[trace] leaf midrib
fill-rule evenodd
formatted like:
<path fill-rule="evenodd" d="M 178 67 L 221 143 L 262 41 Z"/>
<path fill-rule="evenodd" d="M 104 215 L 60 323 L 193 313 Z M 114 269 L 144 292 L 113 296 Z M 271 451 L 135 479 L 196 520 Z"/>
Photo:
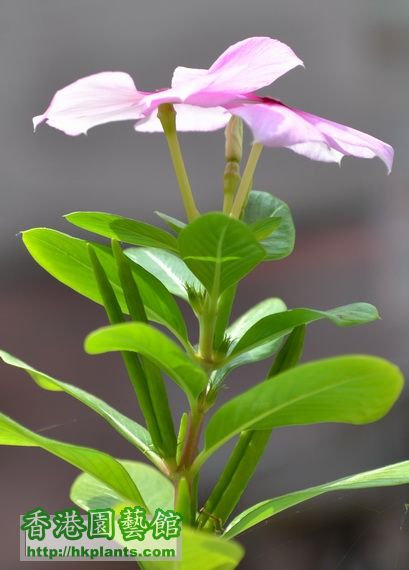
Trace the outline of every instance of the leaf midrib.
<path fill-rule="evenodd" d="M 305 400 L 319 394 L 344 385 L 359 380 L 364 380 L 371 377 L 371 373 L 362 375 L 347 379 L 337 383 L 336 385 L 326 386 L 322 388 L 294 398 L 287 402 L 278 406 L 272 410 L 266 412 L 258 416 L 257 422 L 251 421 L 251 420 L 243 424 L 240 428 L 229 433 L 227 437 L 220 440 L 212 447 L 204 450 L 204 454 L 205 456 L 202 462 L 204 461 L 221 446 L 232 437 L 238 433 L 247 429 L 252 425 L 261 421 L 285 408 L 290 406 L 300 401 Z"/>

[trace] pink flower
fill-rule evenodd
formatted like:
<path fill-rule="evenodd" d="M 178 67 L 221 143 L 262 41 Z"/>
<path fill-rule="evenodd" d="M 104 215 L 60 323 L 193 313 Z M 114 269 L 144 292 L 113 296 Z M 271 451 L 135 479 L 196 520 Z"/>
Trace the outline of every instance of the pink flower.
<path fill-rule="evenodd" d="M 135 129 L 141 132 L 159 132 L 163 130 L 156 111 L 161 103 L 173 103 L 177 112 L 177 130 L 182 131 L 213 131 L 224 127 L 232 115 L 240 116 L 252 131 L 255 141 L 271 147 L 285 147 L 314 160 L 339 163 L 344 155 L 367 158 L 380 157 L 390 172 L 393 160 L 393 147 L 369 135 L 351 128 L 287 106 L 277 100 L 255 95 L 257 90 L 270 84 L 296 66 L 304 64 L 289 47 L 278 41 L 263 36 L 246 39 L 231 46 L 207 69 L 176 67 L 170 88 L 150 93 L 138 91 L 131 77 L 123 72 L 103 72 L 80 79 L 57 92 L 45 113 L 33 119 L 34 127 L 45 121 L 51 126 L 73 136 L 86 133 L 89 128 L 113 121 L 136 120 Z"/>

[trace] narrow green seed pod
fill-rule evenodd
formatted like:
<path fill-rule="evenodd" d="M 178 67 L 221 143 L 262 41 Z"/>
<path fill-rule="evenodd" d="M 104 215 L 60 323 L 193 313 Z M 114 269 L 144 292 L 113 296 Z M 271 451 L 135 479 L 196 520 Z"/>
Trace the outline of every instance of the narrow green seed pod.
<path fill-rule="evenodd" d="M 188 420 L 189 418 L 188 413 L 184 412 L 182 415 L 178 434 L 177 438 L 176 461 L 179 465 L 182 454 L 188 425 Z"/>
<path fill-rule="evenodd" d="M 304 324 L 295 328 L 288 337 L 278 353 L 268 374 L 268 378 L 280 373 L 297 365 L 302 355 L 304 346 L 306 327 Z"/>
<path fill-rule="evenodd" d="M 175 511 L 183 516 L 183 523 L 186 525 L 190 525 L 192 521 L 191 508 L 191 500 L 189 484 L 185 477 L 181 477 L 177 484 L 175 500 Z"/>
<path fill-rule="evenodd" d="M 140 360 L 146 380 L 146 386 L 149 396 L 152 408 L 160 434 L 161 447 L 160 447 L 166 460 L 170 458 L 174 459 L 176 451 L 176 436 L 171 412 L 165 385 L 162 376 L 161 372 L 158 367 L 148 360 L 139 356 Z M 147 323 L 148 321 L 144 305 L 137 284 L 134 279 L 130 266 L 130 262 L 126 256 L 117 240 L 112 240 L 112 249 L 116 262 L 121 284 L 131 318 L 136 322 L 140 322 Z"/>

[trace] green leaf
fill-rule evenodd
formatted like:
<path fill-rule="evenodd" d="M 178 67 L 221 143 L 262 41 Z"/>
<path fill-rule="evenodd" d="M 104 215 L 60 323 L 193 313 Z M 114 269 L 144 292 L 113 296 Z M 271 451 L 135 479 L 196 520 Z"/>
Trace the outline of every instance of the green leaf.
<path fill-rule="evenodd" d="M 159 318 L 152 318 L 153 312 L 151 308 L 151 319 L 163 324 L 177 336 L 184 344 L 187 339 L 187 332 L 186 325 L 181 312 L 175 300 L 159 279 L 143 268 L 134 263 L 131 266 L 132 274 L 137 285 L 149 318 L 149 307 L 153 307 L 157 314 L 159 312 Z"/>
<path fill-rule="evenodd" d="M 307 309 L 296 309 L 280 312 L 273 315 L 266 316 L 254 324 L 242 337 L 232 350 L 229 356 L 234 357 L 242 353 L 260 346 L 265 343 L 281 337 L 296 327 L 326 318 L 334 324 L 338 326 L 353 326 L 368 323 L 376 320 L 380 317 L 375 306 L 365 303 L 355 303 L 348 305 L 339 307 L 326 311 Z"/>
<path fill-rule="evenodd" d="M 134 245 L 155 247 L 175 252 L 178 252 L 177 242 L 176 238 L 167 232 L 152 225 L 117 215 L 101 212 L 89 212 L 88 211 L 71 213 L 65 216 L 68 221 L 76 226 L 102 236 L 113 239 L 117 239 L 123 242 Z"/>
<path fill-rule="evenodd" d="M 201 216 L 184 228 L 179 235 L 179 250 L 184 261 L 213 297 L 219 296 L 224 290 L 238 282 L 257 265 L 264 257 L 264 251 L 248 227 L 242 222 L 221 213 L 212 213 Z"/>
<path fill-rule="evenodd" d="M 152 248 L 129 248 L 124 252 L 130 259 L 142 267 L 157 278 L 166 288 L 171 293 L 178 296 L 188 302 L 188 296 L 185 285 L 187 284 L 192 288 L 198 291 L 202 291 L 203 287 L 199 280 L 192 273 L 183 261 L 174 255 L 166 251 Z"/>
<path fill-rule="evenodd" d="M 86 472 L 113 489 L 125 500 L 145 508 L 145 504 L 139 491 L 126 470 L 120 463 L 111 456 L 103 452 L 90 448 L 65 443 L 47 438 L 29 430 L 5 415 L 0 413 L 0 445 L 39 447 L 73 465 L 82 471 Z"/>
<path fill-rule="evenodd" d="M 234 541 L 228 541 L 205 532 L 199 532 L 183 524 L 182 533 L 182 561 L 171 564 L 167 562 L 144 562 L 139 565 L 150 570 L 166 570 L 170 568 L 180 570 L 232 570 L 237 567 L 244 554 L 243 548 Z M 152 513 L 158 508 L 166 510 L 174 508 L 174 497 L 173 486 L 170 481 L 157 471 L 141 463 L 130 461 L 121 461 L 135 483 L 147 499 L 148 510 Z M 87 511 L 91 509 L 104 508 L 111 508 L 119 512 L 124 506 L 124 500 L 113 489 L 102 484 L 87 474 L 80 474 L 71 487 L 70 498 L 77 505 Z"/>
<path fill-rule="evenodd" d="M 229 349 L 226 356 L 229 357 L 240 338 L 258 321 L 262 318 L 269 315 L 284 311 L 286 310 L 286 306 L 282 300 L 277 298 L 268 298 L 254 306 L 240 317 L 226 330 L 226 334 L 230 341 Z M 218 386 L 231 371 L 237 367 L 262 360 L 269 357 L 278 348 L 280 343 L 280 339 L 271 342 L 244 353 L 235 358 L 230 359 L 226 364 L 214 372 L 212 376 L 212 384 Z"/>
<path fill-rule="evenodd" d="M 208 424 L 205 435 L 205 449 L 197 460 L 197 465 L 201 464 L 213 453 L 227 441 L 242 431 L 248 429 L 271 429 L 277 427 L 293 425 L 305 425 L 326 422 L 336 422 L 356 424 L 364 424 L 373 422 L 384 416 L 390 409 L 400 394 L 403 384 L 403 377 L 398 368 L 386 360 L 368 356 L 344 356 L 312 362 L 293 368 L 268 379 L 226 403 L 213 415 Z"/>
<path fill-rule="evenodd" d="M 154 513 L 157 508 L 161 508 L 165 510 L 173 509 L 174 505 L 174 491 L 172 483 L 162 474 L 158 470 L 139 462 L 123 460 L 118 462 L 126 469 L 134 483 L 138 488 L 143 496 L 146 497 L 146 502 L 149 512 Z M 91 509 L 106 508 L 111 508 L 117 511 L 124 507 L 124 500 L 113 488 L 108 486 L 86 473 L 82 473 L 75 480 L 70 491 L 70 497 L 73 502 L 81 508 L 87 511 Z"/>
<path fill-rule="evenodd" d="M 267 238 L 281 225 L 282 219 L 278 217 L 269 217 L 271 218 L 266 218 L 249 225 L 252 231 L 256 238 L 260 241 Z"/>
<path fill-rule="evenodd" d="M 161 332 L 150 326 L 142 323 L 126 323 L 108 327 L 103 327 L 91 333 L 85 340 L 85 351 L 91 354 L 97 354 L 114 351 L 133 351 L 141 354 L 153 362 L 173 379 L 186 393 L 190 402 L 194 401 L 207 385 L 207 375 L 199 365 L 195 362 L 172 341 Z"/>
<path fill-rule="evenodd" d="M 113 408 L 101 399 L 83 390 L 70 384 L 57 380 L 50 376 L 41 372 L 6 352 L 0 350 L 0 358 L 7 364 L 24 370 L 36 383 L 42 389 L 51 391 L 64 392 L 81 402 L 97 413 L 107 421 L 119 434 L 136 447 L 149 459 L 160 468 L 164 468 L 160 457 L 155 453 L 153 444 L 149 432 L 143 427 L 133 420 L 127 417 Z"/>
<path fill-rule="evenodd" d="M 28 250 L 37 263 L 58 280 L 81 294 L 102 305 L 103 303 L 93 270 L 87 247 L 87 242 L 48 228 L 36 228 L 23 232 L 23 241 Z M 186 339 L 186 328 L 183 318 L 175 301 L 161 283 L 141 267 L 133 265 L 132 272 L 139 289 L 148 314 L 148 318 L 164 325 L 181 339 Z M 93 243 L 94 248 L 98 253 L 98 257 L 114 290 L 121 308 L 124 313 L 128 312 L 115 261 L 110 248 Z"/>
<path fill-rule="evenodd" d="M 242 546 L 235 541 L 225 540 L 221 537 L 215 536 L 207 532 L 201 532 L 186 526 L 182 526 L 182 560 L 174 563 L 170 565 L 169 561 L 159 562 L 143 562 L 139 563 L 143 569 L 150 570 L 192 570 L 234 570 L 239 564 L 244 555 L 244 550 Z"/>
<path fill-rule="evenodd" d="M 291 254 L 293 250 L 295 242 L 295 230 L 290 210 L 288 206 L 283 201 L 268 193 L 257 191 L 250 192 L 248 201 L 243 214 L 243 221 L 249 224 L 254 224 L 270 217 L 277 217 L 281 218 L 281 222 L 278 228 L 274 229 L 270 236 L 263 240 L 261 243 L 267 254 L 264 260 L 275 260 L 284 258 Z"/>
<path fill-rule="evenodd" d="M 154 213 L 160 218 L 173 230 L 178 234 L 186 225 L 187 224 L 169 215 L 159 211 L 155 211 Z"/>
<path fill-rule="evenodd" d="M 397 486 L 409 483 L 409 461 L 405 461 L 400 463 L 390 465 L 373 470 L 364 472 L 350 476 L 331 482 L 288 494 L 258 503 L 238 515 L 228 526 L 224 534 L 225 538 L 232 538 L 261 522 L 275 515 L 284 510 L 315 497 L 329 492 L 368 488 L 379 487 Z"/>
<path fill-rule="evenodd" d="M 240 339 L 252 326 L 263 318 L 267 316 L 282 312 L 287 308 L 283 300 L 275 297 L 265 299 L 248 310 L 235 321 L 230 326 L 227 330 L 226 333 L 232 341 L 231 346 L 235 346 Z"/>

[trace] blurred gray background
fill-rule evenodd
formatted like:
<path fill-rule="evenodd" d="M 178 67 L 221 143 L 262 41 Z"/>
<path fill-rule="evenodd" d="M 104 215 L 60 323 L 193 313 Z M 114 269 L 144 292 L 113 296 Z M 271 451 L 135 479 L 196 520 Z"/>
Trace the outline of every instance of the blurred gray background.
<path fill-rule="evenodd" d="M 344 159 L 342 167 L 313 162 L 284 150 L 265 150 L 254 182 L 258 189 L 272 191 L 291 205 L 298 230 L 297 248 L 291 258 L 259 267 L 240 290 L 235 315 L 267 296 L 282 296 L 290 307 L 303 306 L 326 308 L 362 300 L 377 304 L 383 320 L 359 329 L 335 329 L 324 323 L 310 327 L 304 360 L 343 353 L 367 352 L 390 358 L 408 372 L 409 308 L 408 226 L 409 202 L 409 5 L 407 0 L 274 0 L 189 2 L 185 0 L 138 2 L 127 0 L 2 0 L 0 12 L 0 346 L 45 371 L 95 392 L 126 413 L 139 417 L 118 356 L 84 356 L 81 343 L 88 332 L 106 321 L 101 309 L 50 278 L 30 258 L 16 234 L 25 227 L 48 226 L 78 234 L 61 216 L 67 212 L 84 209 L 102 210 L 153 221 L 156 208 L 178 217 L 184 216 L 163 138 L 159 135 L 135 134 L 131 122 L 97 127 L 86 136 L 71 138 L 44 125 L 33 135 L 30 118 L 44 111 L 54 91 L 82 76 L 105 70 L 129 71 L 140 89 L 149 90 L 168 85 L 174 66 L 207 67 L 230 44 L 253 35 L 269 35 L 288 43 L 307 65 L 284 76 L 265 92 L 300 108 L 358 128 L 392 144 L 396 150 L 395 166 L 389 178 L 379 160 Z M 251 531 L 243 540 L 248 554 L 240 568 L 291 570 L 403 570 L 409 567 L 409 523 L 406 519 L 409 487 L 330 495 L 284 513 Z M 244 507 L 265 498 L 385 464 L 408 459 L 408 402 L 406 394 L 388 417 L 373 425 L 359 428 L 333 425 L 277 430 L 267 453 L 240 507 Z M 17 515 L 39 505 L 51 511 L 70 506 L 66 492 L 77 471 L 39 450 L 27 448 L 1 448 L 0 455 L 1 568 L 19 569 Z M 64 395 L 42 392 L 17 371 L 1 366 L 1 410 L 49 437 L 95 446 L 121 457 L 134 457 L 134 450 L 91 413 Z M 204 211 L 220 208 L 224 137 L 220 133 L 183 135 L 182 145 L 200 208 Z M 230 376 L 229 396 L 262 378 L 265 365 Z M 203 477 L 204 496 L 215 481 L 225 450 L 210 463 Z M 183 408 L 180 394 L 170 388 L 177 413 Z"/>

